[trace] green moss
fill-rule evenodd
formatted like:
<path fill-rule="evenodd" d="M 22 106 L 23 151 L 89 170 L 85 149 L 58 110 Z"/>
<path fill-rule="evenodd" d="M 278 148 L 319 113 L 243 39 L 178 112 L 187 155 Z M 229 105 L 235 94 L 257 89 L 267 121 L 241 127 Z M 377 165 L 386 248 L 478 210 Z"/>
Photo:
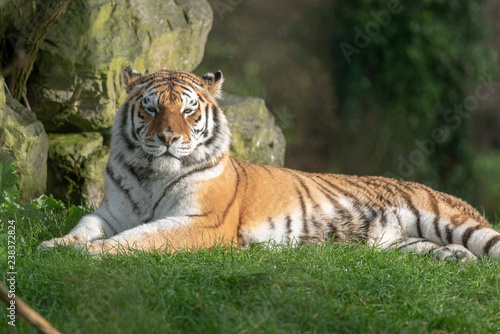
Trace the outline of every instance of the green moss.
<path fill-rule="evenodd" d="M 220 107 L 224 111 L 227 118 L 232 135 L 231 142 L 231 155 L 239 159 L 259 163 L 278 166 L 284 166 L 285 140 L 282 131 L 275 123 L 275 119 L 266 107 L 263 100 L 256 98 L 243 98 L 228 94 L 224 94 L 223 98 L 220 102 Z"/>
<path fill-rule="evenodd" d="M 109 156 L 109 147 L 100 147 L 91 157 L 84 162 L 82 173 L 82 177 L 84 180 L 81 193 L 82 201 L 87 207 L 92 207 L 97 208 L 104 196 L 105 186 L 104 177 L 104 173 Z"/>
<path fill-rule="evenodd" d="M 57 198 L 66 201 L 70 200 L 74 203 L 84 203 L 89 206 L 98 204 L 102 199 L 104 191 L 104 170 L 109 154 L 109 148 L 103 145 L 103 138 L 100 133 L 88 132 L 77 134 L 49 134 L 49 169 L 47 185 L 48 192 L 52 194 Z"/>
<path fill-rule="evenodd" d="M 20 195 L 19 202 L 25 203 L 45 192 L 47 175 L 46 171 L 47 151 L 47 140 L 43 125 L 37 120 L 35 115 L 25 108 L 18 102 L 9 97 L 4 94 L 0 94 L 0 118 L 2 121 L 2 126 L 0 126 L 0 153 L 5 153 L 14 158 L 14 162 L 20 179 L 19 185 Z M 0 80 L 1 86 L 4 80 Z"/>
<path fill-rule="evenodd" d="M 62 162 L 72 167 L 77 167 L 81 166 L 84 160 L 88 158 L 99 148 L 103 146 L 103 137 L 98 133 L 82 133 L 78 134 L 48 134 L 49 144 L 49 158 L 53 160 Z"/>
<path fill-rule="evenodd" d="M 102 33 L 103 30 L 107 28 L 106 26 L 111 17 L 113 10 L 114 5 L 111 2 L 100 7 L 98 11 L 92 15 L 90 20 L 91 22 L 89 32 L 89 38 L 95 38 Z"/>

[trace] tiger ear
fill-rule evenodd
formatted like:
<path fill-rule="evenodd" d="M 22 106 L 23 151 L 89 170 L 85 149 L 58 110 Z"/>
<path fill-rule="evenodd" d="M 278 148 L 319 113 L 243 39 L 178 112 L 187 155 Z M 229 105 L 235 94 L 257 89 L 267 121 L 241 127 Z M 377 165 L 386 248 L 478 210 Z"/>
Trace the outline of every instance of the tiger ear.
<path fill-rule="evenodd" d="M 141 78 L 143 75 L 137 71 L 132 69 L 128 66 L 126 66 L 123 71 L 122 74 L 123 81 L 126 87 L 126 91 L 129 92 L 134 88 L 139 78 Z"/>
<path fill-rule="evenodd" d="M 202 78 L 203 82 L 203 86 L 216 98 L 221 98 L 222 86 L 224 79 L 221 71 L 220 70 L 215 73 L 209 73 L 205 74 Z"/>

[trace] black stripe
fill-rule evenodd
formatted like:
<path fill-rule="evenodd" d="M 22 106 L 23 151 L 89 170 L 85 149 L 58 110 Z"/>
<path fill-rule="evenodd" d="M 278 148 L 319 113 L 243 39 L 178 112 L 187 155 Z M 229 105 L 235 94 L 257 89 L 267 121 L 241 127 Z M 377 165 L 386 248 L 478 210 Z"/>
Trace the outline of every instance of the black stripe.
<path fill-rule="evenodd" d="M 129 109 L 130 106 L 128 102 L 125 102 L 123 105 L 123 109 L 120 116 L 121 116 L 120 122 L 120 126 L 122 130 L 124 130 L 126 126 L 127 121 L 127 117 Z"/>
<path fill-rule="evenodd" d="M 376 211 L 368 205 L 367 205 L 359 200 L 359 196 L 357 196 L 351 192 L 341 188 L 341 187 L 324 178 L 324 175 L 316 174 L 314 174 L 311 178 L 312 180 L 314 176 L 315 177 L 318 178 L 329 185 L 329 186 L 337 191 L 346 197 L 350 198 L 353 203 L 354 208 L 365 207 L 371 212 L 372 216 L 376 216 Z M 366 221 L 368 218 L 363 211 L 361 214 L 362 217 L 361 220 Z"/>
<path fill-rule="evenodd" d="M 101 218 L 107 225 L 111 231 L 113 236 L 117 234 L 117 230 L 110 224 L 108 220 L 104 219 L 101 215 L 94 212 L 93 214 Z M 104 203 L 105 207 L 106 207 L 108 212 L 112 219 L 113 218 L 116 222 L 116 219 L 111 213 L 109 209 L 109 207 L 107 202 L 105 199 Z"/>
<path fill-rule="evenodd" d="M 303 195 L 302 194 L 296 186 L 295 189 L 296 193 L 298 196 L 302 212 L 302 213 L 303 233 L 307 236 L 309 235 L 309 231 L 307 218 L 307 214 L 306 207 Z"/>
<path fill-rule="evenodd" d="M 127 102 L 123 105 L 123 109 L 121 110 L 120 121 L 120 138 L 125 142 L 126 146 L 129 151 L 134 151 L 137 146 L 132 142 L 128 136 L 128 132 L 126 128 L 127 121 L 128 117 L 127 118 L 129 107 L 129 103 Z"/>
<path fill-rule="evenodd" d="M 246 180 L 245 181 L 245 183 L 243 187 L 243 191 L 245 194 L 247 187 L 248 189 L 248 174 L 245 167 L 243 166 L 239 160 L 231 158 L 231 160 L 235 162 L 238 166 L 240 169 L 242 173 L 242 179 Z M 241 209 L 242 211 L 245 207 L 245 203 L 241 203 Z M 239 219 L 239 223 L 238 228 L 239 230 L 241 223 L 241 219 Z"/>
<path fill-rule="evenodd" d="M 144 87 L 145 90 L 152 89 L 156 90 L 159 88 L 169 84 L 172 85 L 174 84 L 184 89 L 186 89 L 186 85 L 187 85 L 191 84 L 187 81 L 183 80 L 178 80 L 177 78 L 173 78 L 170 76 L 163 79 L 151 81 L 146 87 Z M 193 88 L 190 88 L 195 91 L 197 91 Z"/>
<path fill-rule="evenodd" d="M 311 178 L 311 180 L 317 184 L 320 188 L 319 190 L 323 193 L 323 194 L 334 206 L 337 212 L 342 220 L 346 220 L 350 222 L 352 222 L 354 219 L 350 212 L 338 202 L 338 200 L 333 197 L 335 195 L 330 192 L 330 190 L 325 187 L 315 180 Z"/>
<path fill-rule="evenodd" d="M 421 218 L 419 213 L 415 206 L 411 200 L 409 195 L 404 190 L 400 189 L 400 193 L 402 198 L 405 200 L 406 204 L 415 216 L 416 217 L 416 221 L 417 233 L 419 238 L 423 238 L 423 236 L 421 224 Z"/>
<path fill-rule="evenodd" d="M 238 192 L 240 186 L 241 178 L 240 174 L 234 164 L 233 159 L 231 159 L 231 163 L 234 170 L 236 174 L 236 183 L 235 188 L 233 192 L 233 195 L 230 201 L 223 212 L 222 217 L 217 221 L 215 225 L 209 227 L 212 228 L 216 228 L 222 225 L 225 221 L 230 209 L 233 205 L 236 199 Z"/>
<path fill-rule="evenodd" d="M 170 99 L 173 100 L 182 100 L 181 95 L 180 93 L 174 90 L 170 90 Z M 172 95 L 176 96 L 174 97 L 176 98 L 172 99 Z"/>
<path fill-rule="evenodd" d="M 120 137 L 125 144 L 128 151 L 133 152 L 137 147 L 130 139 L 125 131 L 122 131 Z"/>
<path fill-rule="evenodd" d="M 335 207 L 336 211 L 339 216 L 340 220 L 345 224 L 346 223 L 352 223 L 354 220 L 354 218 L 349 210 L 343 206 L 335 199 L 326 193 L 323 193 L 330 201 Z"/>
<path fill-rule="evenodd" d="M 274 230 L 275 228 L 275 224 L 273 220 L 269 217 L 267 220 L 268 224 L 269 224 L 271 229 Z"/>
<path fill-rule="evenodd" d="M 195 91 L 193 88 L 189 87 L 189 88 L 184 85 L 180 84 L 178 84 L 178 86 L 185 90 Z M 185 94 L 183 91 L 183 95 Z M 186 95 L 188 96 L 187 93 Z"/>
<path fill-rule="evenodd" d="M 468 242 L 473 232 L 477 230 L 482 228 L 482 226 L 480 225 L 475 225 L 477 226 L 467 228 L 462 236 L 462 245 L 467 248 L 468 248 Z"/>
<path fill-rule="evenodd" d="M 324 229 L 324 225 L 323 225 L 319 222 L 313 217 L 312 216 L 311 223 L 313 224 L 317 231 L 320 231 Z"/>
<path fill-rule="evenodd" d="M 403 186 L 401 182 L 394 180 L 394 182 L 390 182 L 394 179 L 378 178 L 375 180 L 379 182 L 376 186 L 382 188 L 383 186 L 384 193 L 382 197 L 383 201 L 389 205 L 393 206 L 394 204 L 394 200 L 391 200 L 391 195 L 393 199 L 397 198 L 397 193 L 398 195 L 400 188 L 397 186 Z M 372 182 L 372 184 L 374 183 L 376 182 Z"/>
<path fill-rule="evenodd" d="M 422 238 L 421 240 L 414 241 L 410 243 L 406 243 L 396 248 L 397 250 L 401 250 L 406 247 L 410 246 L 423 242 L 427 242 L 427 240 Z"/>
<path fill-rule="evenodd" d="M 286 218 L 287 238 L 289 242 L 292 241 L 290 236 L 292 233 L 291 225 L 292 221 L 290 216 L 287 216 Z"/>
<path fill-rule="evenodd" d="M 192 195 L 193 195 L 194 192 L 190 192 L 186 194 L 185 194 L 182 196 L 176 197 L 174 202 L 170 204 L 167 210 L 166 210 L 167 212 L 171 210 L 176 207 L 188 197 Z"/>
<path fill-rule="evenodd" d="M 488 255 L 491 249 L 496 243 L 500 242 L 500 235 L 495 235 L 497 236 L 492 237 L 485 245 L 483 249 L 483 253 L 486 255 Z"/>
<path fill-rule="evenodd" d="M 303 233 L 307 236 L 309 235 L 309 229 L 307 215 L 306 205 L 304 199 L 304 197 L 300 191 L 298 187 L 295 187 L 295 190 L 299 198 L 300 203 L 302 212 L 303 229 Z M 305 192 L 308 199 L 312 204 L 312 205 L 316 207 L 318 206 L 314 201 L 312 198 L 309 188 L 305 183 L 300 176 L 287 169 L 282 169 L 292 175 L 298 182 L 299 183 L 301 187 Z"/>
<path fill-rule="evenodd" d="M 381 212 L 380 219 L 382 227 L 386 227 L 387 226 L 387 222 L 385 210 L 382 210 Z"/>
<path fill-rule="evenodd" d="M 136 132 L 138 136 L 141 131 L 145 126 L 144 124 L 142 125 L 136 129 Z"/>
<path fill-rule="evenodd" d="M 132 105 L 130 108 L 130 115 L 129 117 L 132 129 L 131 133 L 132 133 L 133 138 L 137 141 L 141 141 L 140 140 L 138 136 L 137 130 L 135 127 L 134 121 L 135 105 Z"/>
<path fill-rule="evenodd" d="M 204 214 L 190 214 L 185 216 L 188 217 L 193 218 L 202 217 L 206 217 L 210 214 L 206 213 L 202 213 Z"/>
<path fill-rule="evenodd" d="M 119 188 L 125 195 L 128 201 L 132 204 L 134 212 L 139 215 L 140 214 L 140 210 L 137 204 L 132 198 L 130 194 L 130 190 L 122 187 L 121 184 L 121 179 L 116 176 L 113 172 L 108 164 L 106 168 L 106 172 L 117 188 Z"/>
<path fill-rule="evenodd" d="M 128 164 L 125 160 L 125 157 L 120 153 L 119 152 L 116 156 L 117 159 L 120 164 L 125 168 L 127 172 L 135 178 L 138 183 L 140 183 L 142 179 L 139 176 L 136 172 L 133 166 Z"/>
<path fill-rule="evenodd" d="M 205 107 L 205 123 L 204 127 L 202 131 L 204 137 L 208 137 L 210 133 L 208 126 L 209 117 L 211 117 L 209 107 L 207 104 Z"/>
<path fill-rule="evenodd" d="M 150 75 L 147 79 L 142 82 L 143 84 L 149 80 L 148 86 L 145 87 L 149 87 L 153 84 L 156 84 L 155 89 L 162 86 L 167 83 L 172 85 L 173 84 L 180 86 L 182 85 L 189 86 L 192 84 L 202 85 L 201 81 L 197 80 L 197 77 L 185 76 L 180 75 L 181 73 L 175 71 L 171 73 L 162 72 L 160 76 L 156 75 Z M 195 91 L 197 90 L 193 87 L 190 88 Z"/>
<path fill-rule="evenodd" d="M 435 217 L 433 221 L 433 224 L 436 235 L 441 241 L 444 244 L 443 238 L 439 227 L 440 213 L 438 205 L 437 200 L 433 194 L 431 193 L 430 189 L 424 188 L 424 189 L 428 194 L 431 206 Z"/>
<path fill-rule="evenodd" d="M 146 85 L 141 88 L 145 91 L 149 90 L 149 88 L 151 88 L 155 82 L 156 81 L 152 80 L 151 81 L 146 84 Z M 155 89 L 160 86 L 156 86 L 152 88 Z"/>
<path fill-rule="evenodd" d="M 355 211 L 358 215 L 361 223 L 361 229 L 363 233 L 362 237 L 366 237 L 369 228 L 374 219 L 378 215 L 377 211 L 372 208 L 368 203 L 361 203 L 354 194 L 347 191 L 343 190 L 339 187 L 321 177 L 317 174 L 312 175 L 324 181 L 343 195 L 351 199 L 353 203 L 353 207 Z M 328 190 L 318 182 L 312 177 L 310 179 L 323 189 Z M 370 212 L 370 216 L 367 216 L 365 212 L 362 208 L 366 208 Z M 354 216 L 351 214 L 349 214 L 350 222 L 354 222 Z M 351 231 L 354 226 L 349 226 Z M 338 206 L 339 205 L 337 200 L 336 202 Z"/>
<path fill-rule="evenodd" d="M 328 184 L 328 186 L 334 189 L 345 197 L 356 198 L 353 194 L 345 190 L 334 184 L 330 181 L 326 179 L 325 179 L 324 175 L 314 174 L 313 177 L 314 177 L 321 180 L 327 184 Z"/>
<path fill-rule="evenodd" d="M 214 126 L 212 130 L 212 135 L 207 141 L 203 143 L 206 147 L 212 145 L 215 140 L 218 136 L 221 127 L 219 123 L 219 115 L 217 107 L 214 105 L 212 106 L 212 110 L 213 120 Z"/>
<path fill-rule="evenodd" d="M 314 178 L 310 178 L 310 180 L 314 182 L 320 189 L 324 195 L 328 194 L 327 198 L 332 198 L 337 196 L 338 195 L 334 193 L 329 189 L 325 187 L 325 186 L 321 184 L 316 180 Z"/>
<path fill-rule="evenodd" d="M 269 166 L 263 165 L 259 165 L 261 164 L 257 165 L 258 166 L 265 170 L 271 177 L 274 177 L 273 173 L 272 173 L 268 167 Z"/>
<path fill-rule="evenodd" d="M 154 205 L 152 211 L 152 213 L 147 221 L 151 220 L 155 215 L 156 214 L 156 210 L 158 207 L 161 201 L 166 197 L 167 193 L 171 191 L 176 185 L 186 178 L 194 174 L 205 171 L 206 170 L 215 167 L 220 162 L 221 158 L 220 158 L 213 164 L 207 164 L 191 171 L 183 175 L 182 175 L 172 182 L 167 186 L 163 193 Z"/>
<path fill-rule="evenodd" d="M 289 170 L 285 169 L 282 169 L 292 175 L 299 183 L 302 188 L 304 189 L 309 200 L 313 201 L 312 200 L 311 194 L 309 189 L 305 183 L 298 174 L 296 174 Z M 314 202 L 313 204 L 315 204 Z"/>
<path fill-rule="evenodd" d="M 353 187 L 360 189 L 367 193 L 371 196 L 376 197 L 380 194 L 366 185 L 369 184 L 365 181 L 361 181 L 364 179 L 357 179 L 357 182 L 353 181 L 350 176 L 345 178 L 343 178 L 343 181 L 349 184 Z M 367 197 L 368 196 L 361 194 L 365 197 Z M 383 199 L 386 200 L 386 198 Z"/>
<path fill-rule="evenodd" d="M 337 228 L 333 221 L 330 221 L 327 225 L 328 229 L 327 238 L 330 239 L 333 237 L 335 241 L 339 239 L 339 237 L 337 234 Z"/>

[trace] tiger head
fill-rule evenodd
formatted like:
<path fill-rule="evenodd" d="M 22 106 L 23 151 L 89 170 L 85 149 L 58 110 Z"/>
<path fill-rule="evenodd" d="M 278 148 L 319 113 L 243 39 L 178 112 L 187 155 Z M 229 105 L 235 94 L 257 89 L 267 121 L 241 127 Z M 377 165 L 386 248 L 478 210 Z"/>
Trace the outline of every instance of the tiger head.
<path fill-rule="evenodd" d="M 127 66 L 123 72 L 123 78 L 129 95 L 118 113 L 113 128 L 112 144 L 113 150 L 124 153 L 138 164 L 148 163 L 157 169 L 175 170 L 217 159 L 228 152 L 230 135 L 225 116 L 219 108 L 216 100 L 220 95 L 223 77 L 221 72 L 209 73 L 201 78 L 193 74 L 181 71 L 164 70 L 148 75 L 143 75 Z"/>

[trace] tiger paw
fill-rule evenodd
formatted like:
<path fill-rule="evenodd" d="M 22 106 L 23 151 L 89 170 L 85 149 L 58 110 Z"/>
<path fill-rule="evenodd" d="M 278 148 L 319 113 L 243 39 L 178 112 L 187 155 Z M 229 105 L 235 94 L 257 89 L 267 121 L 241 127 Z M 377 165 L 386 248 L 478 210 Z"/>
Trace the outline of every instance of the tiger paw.
<path fill-rule="evenodd" d="M 436 249 L 433 252 L 434 256 L 438 257 L 439 259 L 453 262 L 457 261 L 462 263 L 475 262 L 477 257 L 466 248 L 460 245 L 455 244 L 452 244 Z"/>
<path fill-rule="evenodd" d="M 78 235 L 68 235 L 58 238 L 54 238 L 43 242 L 37 247 L 40 251 L 44 252 L 52 248 L 59 246 L 71 246 L 77 248 L 82 248 L 86 246 L 90 245 L 90 243 L 84 236 Z"/>

